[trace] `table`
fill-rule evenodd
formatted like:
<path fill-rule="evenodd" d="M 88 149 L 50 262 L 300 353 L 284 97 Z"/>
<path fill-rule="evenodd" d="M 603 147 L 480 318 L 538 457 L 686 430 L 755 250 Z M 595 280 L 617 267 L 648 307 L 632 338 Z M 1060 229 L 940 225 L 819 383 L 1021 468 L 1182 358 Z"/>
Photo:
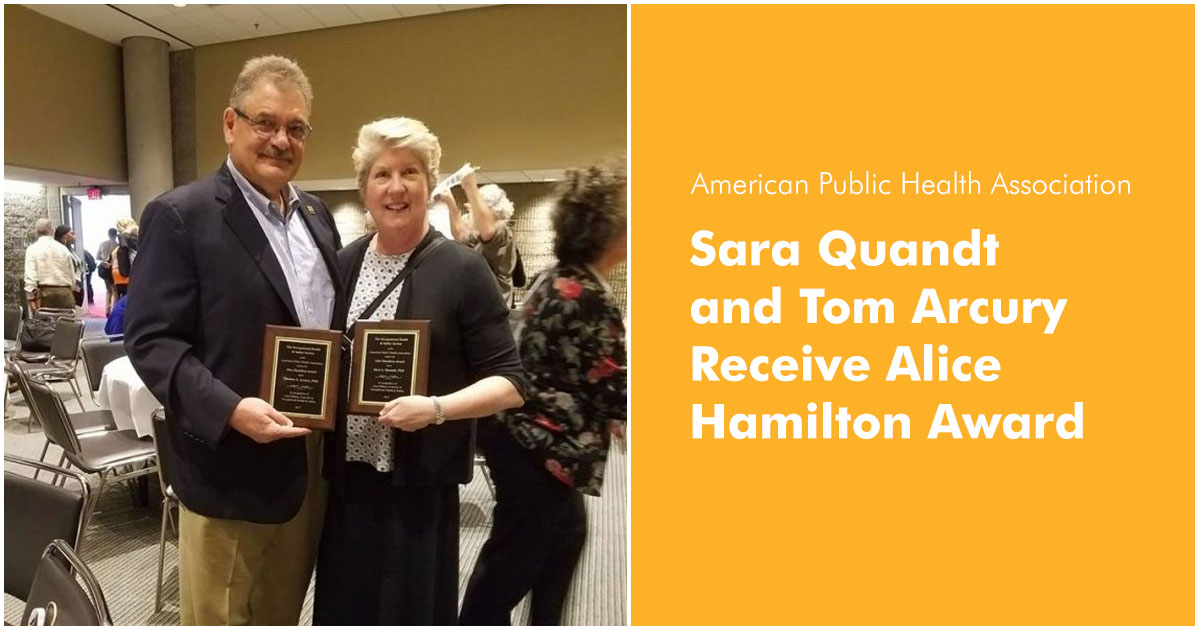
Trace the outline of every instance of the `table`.
<path fill-rule="evenodd" d="M 101 409 L 106 409 L 112 412 L 117 428 L 123 430 L 134 429 L 139 437 L 153 436 L 153 412 L 162 406 L 141 380 L 127 356 L 112 361 L 104 367 L 97 397 L 97 401 Z"/>

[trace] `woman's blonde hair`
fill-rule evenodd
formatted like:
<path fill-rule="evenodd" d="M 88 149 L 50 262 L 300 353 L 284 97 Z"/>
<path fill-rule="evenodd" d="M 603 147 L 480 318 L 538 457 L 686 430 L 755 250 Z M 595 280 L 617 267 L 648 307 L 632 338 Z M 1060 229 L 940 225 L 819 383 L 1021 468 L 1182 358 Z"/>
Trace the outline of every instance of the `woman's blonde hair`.
<path fill-rule="evenodd" d="M 414 151 L 424 167 L 428 182 L 428 189 L 431 193 L 438 181 L 441 152 L 439 139 L 419 120 L 403 117 L 396 117 L 377 120 L 363 126 L 360 130 L 352 156 L 357 175 L 357 181 L 360 192 L 364 191 L 368 175 L 372 166 L 384 150 L 409 148 Z"/>

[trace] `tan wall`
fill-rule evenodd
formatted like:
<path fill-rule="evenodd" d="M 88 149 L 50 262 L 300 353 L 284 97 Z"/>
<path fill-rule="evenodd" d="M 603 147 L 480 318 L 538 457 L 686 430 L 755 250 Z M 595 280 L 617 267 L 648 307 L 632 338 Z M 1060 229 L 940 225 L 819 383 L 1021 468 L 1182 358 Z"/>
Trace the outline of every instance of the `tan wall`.
<path fill-rule="evenodd" d="M 127 181 L 125 149 L 122 68 L 120 47 L 16 5 L 5 5 L 4 10 L 4 95 L 5 123 L 4 164 L 118 181 Z"/>
<path fill-rule="evenodd" d="M 216 168 L 227 152 L 218 126 L 234 80 L 246 58 L 275 52 L 296 59 L 307 72 L 316 94 L 312 122 L 316 130 L 310 140 L 299 179 L 337 179 L 354 177 L 349 155 L 360 125 L 383 116 L 404 115 L 422 119 L 441 140 L 445 173 L 469 160 L 489 171 L 550 168 L 586 164 L 624 150 L 626 139 L 626 10 L 624 6 L 498 6 L 199 47 L 195 56 L 196 104 L 196 167 L 200 175 Z"/>

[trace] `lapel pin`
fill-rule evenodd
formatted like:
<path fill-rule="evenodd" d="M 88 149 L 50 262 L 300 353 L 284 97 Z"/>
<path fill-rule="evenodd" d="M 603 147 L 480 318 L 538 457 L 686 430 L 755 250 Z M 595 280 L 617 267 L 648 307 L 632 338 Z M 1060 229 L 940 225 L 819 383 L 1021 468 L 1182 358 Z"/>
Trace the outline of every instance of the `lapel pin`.
<path fill-rule="evenodd" d="M 316 214 L 314 209 L 312 205 L 307 205 L 306 208 L 307 212 L 311 215 L 315 215 Z"/>

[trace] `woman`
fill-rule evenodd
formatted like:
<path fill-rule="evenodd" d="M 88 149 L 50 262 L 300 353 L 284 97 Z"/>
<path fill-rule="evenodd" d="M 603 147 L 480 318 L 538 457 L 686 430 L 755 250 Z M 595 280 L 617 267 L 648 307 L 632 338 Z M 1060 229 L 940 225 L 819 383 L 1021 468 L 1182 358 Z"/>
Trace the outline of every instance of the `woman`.
<path fill-rule="evenodd" d="M 118 246 L 113 249 L 110 255 L 110 260 L 115 298 L 119 299 L 127 294 L 132 268 L 132 264 L 136 254 L 139 230 L 138 224 L 130 218 L 122 218 L 117 220 L 118 234 Z"/>
<path fill-rule="evenodd" d="M 460 215 L 453 196 L 448 192 L 438 198 L 448 206 L 451 230 L 455 238 L 480 253 L 489 264 L 506 304 L 511 303 L 514 281 L 513 277 L 518 256 L 515 238 L 510 221 L 514 211 L 514 206 L 503 189 L 492 183 L 479 188 L 474 171 L 463 176 L 461 186 L 469 200 L 468 205 L 469 211 Z"/>
<path fill-rule="evenodd" d="M 557 265 L 540 276 L 526 297 L 520 341 L 521 355 L 529 377 L 524 407 L 500 414 L 497 426 L 481 427 L 480 441 L 495 483 L 497 501 L 490 538 L 484 545 L 467 588 L 460 619 L 462 625 L 507 625 L 512 608 L 531 590 L 531 625 L 557 625 L 586 536 L 586 516 L 581 494 L 600 495 L 611 434 L 620 437 L 626 416 L 627 382 L 623 319 L 604 278 L 611 268 L 626 258 L 625 178 L 623 171 L 594 167 L 569 173 L 552 216 Z"/>
<path fill-rule="evenodd" d="M 390 401 L 377 416 L 346 414 L 344 399 L 336 431 L 326 442 L 326 473 L 332 483 L 318 561 L 314 616 L 315 625 L 446 625 L 456 623 L 458 580 L 458 484 L 471 480 L 474 419 L 521 404 L 525 378 L 507 321 L 507 312 L 485 261 L 476 252 L 445 238 L 428 224 L 428 197 L 437 179 L 441 149 L 436 138 L 420 121 L 393 117 L 363 126 L 353 155 L 360 193 L 377 230 L 340 250 L 337 260 L 350 302 L 336 311 L 333 324 L 350 332 L 359 319 L 421 319 L 430 321 L 429 396 L 406 396 Z M 393 290 L 387 285 L 403 271 L 409 273 Z"/>

